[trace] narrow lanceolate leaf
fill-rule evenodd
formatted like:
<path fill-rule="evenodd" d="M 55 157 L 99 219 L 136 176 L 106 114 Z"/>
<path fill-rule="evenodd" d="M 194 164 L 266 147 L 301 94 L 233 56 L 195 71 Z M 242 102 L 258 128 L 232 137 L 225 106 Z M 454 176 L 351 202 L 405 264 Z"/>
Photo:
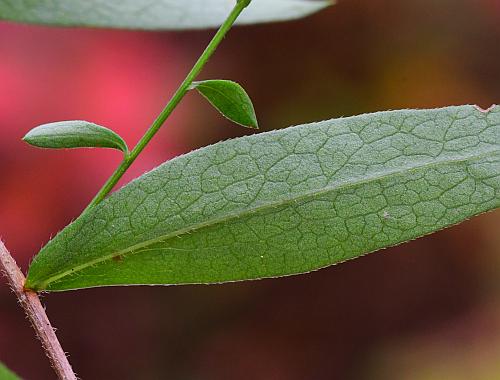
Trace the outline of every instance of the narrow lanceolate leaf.
<path fill-rule="evenodd" d="M 220 26 L 236 3 L 236 0 L 100 0 L 86 1 L 64 0 L 38 0 L 34 1 L 0 0 L 0 19 L 31 23 L 59 25 L 64 26 L 81 26 L 148 29 L 191 29 L 215 27 Z M 313 1 L 307 0 L 253 0 L 237 21 L 240 25 L 294 19 L 309 15 L 332 4 L 332 1 L 324 0 Z"/>
<path fill-rule="evenodd" d="M 258 124 L 253 105 L 251 100 L 245 90 L 238 83 L 227 80 L 205 80 L 207 81 L 193 82 L 191 88 L 199 91 L 223 116 L 236 123 L 245 127 L 252 128 L 258 128 Z"/>
<path fill-rule="evenodd" d="M 0 380 L 20 380 L 20 378 L 13 372 L 9 369 L 2 363 L 0 361 Z"/>
<path fill-rule="evenodd" d="M 411 110 L 384 112 L 321 122 L 222 142 L 173 159 L 129 184 L 83 215 L 48 243 L 35 258 L 29 270 L 26 287 L 37 290 L 61 290 L 109 285 L 212 283 L 288 275 L 306 272 L 350 259 L 430 233 L 500 206 L 500 106 L 486 112 L 469 105 L 432 110 Z"/>
<path fill-rule="evenodd" d="M 126 153 L 128 150 L 127 145 L 119 135 L 107 128 L 85 121 L 62 121 L 42 125 L 35 128 L 26 134 L 23 140 L 31 145 L 43 148 L 61 149 L 66 148 L 97 147 L 112 148 L 120 150 Z"/>

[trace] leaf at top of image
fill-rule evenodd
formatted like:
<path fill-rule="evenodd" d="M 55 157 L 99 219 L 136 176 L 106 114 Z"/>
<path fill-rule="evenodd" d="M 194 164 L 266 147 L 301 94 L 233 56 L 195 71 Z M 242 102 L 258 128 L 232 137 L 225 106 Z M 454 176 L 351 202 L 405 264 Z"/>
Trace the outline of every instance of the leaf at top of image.
<path fill-rule="evenodd" d="M 330 120 L 224 141 L 175 158 L 133 181 L 81 216 L 52 239 L 33 260 L 28 272 L 26 287 L 38 291 L 57 291 L 100 286 L 154 284 L 203 284 L 284 276 L 312 271 L 416 238 L 455 224 L 500 206 L 500 106 L 485 112 L 471 105 L 438 109 L 389 111 Z"/>
<path fill-rule="evenodd" d="M 124 140 L 112 130 L 86 121 L 74 120 L 72 121 L 63 121 L 50 123 L 41 125 L 29 131 L 23 138 L 24 141 L 31 145 L 42 148 L 58 149 L 71 148 L 91 148 L 95 147 L 110 148 L 120 150 L 127 154 L 128 148 Z"/>
<path fill-rule="evenodd" d="M 192 83 L 191 89 L 195 89 L 201 93 L 220 113 L 228 119 L 244 127 L 258 129 L 258 124 L 253 105 L 251 99 L 241 85 L 235 82 L 227 80 L 207 80 Z"/>
<path fill-rule="evenodd" d="M 88 1 L 54 0 L 20 1 L 0 0 L 0 19 L 19 22 L 65 26 L 79 26 L 160 30 L 177 29 L 195 29 L 219 27 L 236 3 L 236 0 L 99 0 Z M 249 24 L 297 19 L 314 13 L 332 4 L 330 0 L 253 0 L 238 19 L 237 24 Z"/>

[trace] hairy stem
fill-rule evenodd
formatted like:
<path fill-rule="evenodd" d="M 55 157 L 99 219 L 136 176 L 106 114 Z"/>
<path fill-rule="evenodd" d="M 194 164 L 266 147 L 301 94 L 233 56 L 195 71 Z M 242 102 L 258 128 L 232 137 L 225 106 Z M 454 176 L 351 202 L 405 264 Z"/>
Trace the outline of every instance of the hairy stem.
<path fill-rule="evenodd" d="M 0 269 L 8 280 L 10 287 L 15 294 L 22 308 L 23 308 L 44 348 L 46 354 L 59 379 L 70 380 L 76 380 L 76 376 L 72 369 L 66 356 L 49 321 L 44 308 L 38 296 L 35 292 L 24 289 L 25 278 L 23 274 L 13 258 L 8 251 L 0 239 Z"/>
<path fill-rule="evenodd" d="M 137 144 L 125 158 L 87 207 L 85 211 L 91 208 L 102 201 L 109 193 L 139 155 L 158 131 L 189 90 L 191 85 L 215 51 L 236 20 L 243 10 L 250 4 L 251 0 L 238 0 L 235 6 L 228 17 L 222 25 L 184 80 L 174 94 L 171 99 Z"/>

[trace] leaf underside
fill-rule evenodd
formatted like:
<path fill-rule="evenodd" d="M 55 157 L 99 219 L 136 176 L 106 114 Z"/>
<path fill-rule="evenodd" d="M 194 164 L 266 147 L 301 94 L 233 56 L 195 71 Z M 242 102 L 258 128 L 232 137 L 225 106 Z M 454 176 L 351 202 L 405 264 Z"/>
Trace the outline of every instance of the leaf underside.
<path fill-rule="evenodd" d="M 410 110 L 383 112 L 314 123 L 222 142 L 173 159 L 127 185 L 71 224 L 45 246 L 32 263 L 27 280 L 27 288 L 53 291 L 109 285 L 215 283 L 304 273 L 425 235 L 500 206 L 500 106 L 483 113 L 473 105 L 430 110 Z"/>
<path fill-rule="evenodd" d="M 117 149 L 126 153 L 128 150 L 127 146 L 123 139 L 116 133 L 109 129 L 86 121 L 75 120 L 71 121 L 62 121 L 41 125 L 31 130 L 24 136 L 23 140 L 29 144 L 37 147 L 54 149 L 75 148 L 92 148 L 96 147 Z"/>
<path fill-rule="evenodd" d="M 116 28 L 147 29 L 156 30 L 165 29 L 193 29 L 219 27 L 235 5 L 236 0 L 135 0 L 101 0 L 85 1 L 63 0 L 38 0 L 34 1 L 0 0 L 0 19 L 20 22 L 66 26 L 82 26 Z M 286 20 L 300 18 L 311 14 L 331 5 L 333 1 L 285 0 L 254 0 L 238 19 L 237 24 L 248 24 Z"/>

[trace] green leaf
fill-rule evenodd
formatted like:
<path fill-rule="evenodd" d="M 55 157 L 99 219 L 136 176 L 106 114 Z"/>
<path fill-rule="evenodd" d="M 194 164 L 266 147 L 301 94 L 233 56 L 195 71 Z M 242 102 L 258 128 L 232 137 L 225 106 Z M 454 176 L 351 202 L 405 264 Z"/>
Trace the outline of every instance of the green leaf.
<path fill-rule="evenodd" d="M 42 125 L 35 128 L 26 134 L 23 140 L 31 145 L 43 148 L 51 148 L 55 149 L 68 148 L 95 147 L 113 148 L 128 153 L 127 145 L 119 135 L 107 128 L 85 121 L 62 121 Z"/>
<path fill-rule="evenodd" d="M 192 83 L 191 89 L 196 89 L 225 117 L 234 122 L 245 127 L 258 129 L 258 124 L 253 105 L 251 100 L 243 88 L 236 82 L 225 80 L 207 80 Z"/>
<path fill-rule="evenodd" d="M 1 362 L 0 363 L 0 380 L 20 380 L 20 376 L 19 378 L 15 373 L 10 370 Z"/>
<path fill-rule="evenodd" d="M 29 23 L 48 24 L 63 26 L 82 26 L 145 29 L 193 29 L 215 27 L 220 26 L 235 4 L 237 0 L 95 0 L 91 1 L 57 0 L 20 1 L 0 0 L 0 19 Z M 285 0 L 253 0 L 240 17 L 236 24 L 248 24 L 295 19 L 309 15 L 331 5 L 333 1 Z"/>
<path fill-rule="evenodd" d="M 31 289 L 52 291 L 110 285 L 214 283 L 297 274 L 314 270 L 425 235 L 500 206 L 500 106 L 484 112 L 471 105 L 432 110 L 409 110 L 384 112 L 326 121 L 225 141 L 173 159 L 125 186 L 71 224 L 44 247 L 31 263 L 26 286 Z"/>

